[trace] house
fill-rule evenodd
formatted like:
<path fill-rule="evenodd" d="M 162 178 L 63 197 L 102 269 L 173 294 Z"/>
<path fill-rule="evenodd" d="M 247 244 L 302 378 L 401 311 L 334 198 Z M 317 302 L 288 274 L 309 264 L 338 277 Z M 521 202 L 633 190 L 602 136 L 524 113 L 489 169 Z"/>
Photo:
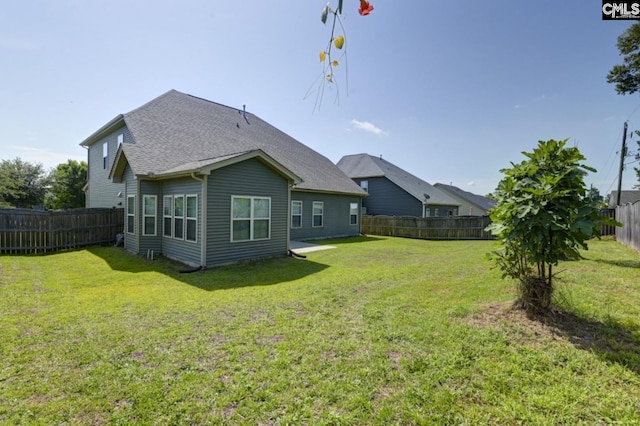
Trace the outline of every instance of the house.
<path fill-rule="evenodd" d="M 427 217 L 436 217 L 457 216 L 460 206 L 459 202 L 435 187 L 380 157 L 371 156 L 367 153 L 343 156 L 337 164 L 340 169 L 357 183 L 368 195 L 363 201 L 363 214 L 376 215 Z"/>
<path fill-rule="evenodd" d="M 460 203 L 460 207 L 458 211 L 459 215 L 478 216 L 483 216 L 488 214 L 488 211 L 496 205 L 496 201 L 490 198 L 471 193 L 452 185 L 448 185 L 440 183 L 437 183 L 433 185 Z"/>
<path fill-rule="evenodd" d="M 622 190 L 620 193 L 620 201 L 619 205 L 624 205 L 629 203 L 633 203 L 640 200 L 640 190 Z M 609 197 L 608 208 L 614 208 L 618 205 L 617 202 L 618 191 L 612 191 Z"/>
<path fill-rule="evenodd" d="M 152 251 L 194 266 L 210 267 L 248 259 L 287 254 L 291 238 L 297 240 L 359 235 L 361 202 L 366 193 L 329 160 L 251 113 L 172 90 L 134 110 L 115 117 L 81 143 L 88 151 L 87 207 L 124 208 L 125 219 L 124 242 L 126 250 L 143 255 Z"/>

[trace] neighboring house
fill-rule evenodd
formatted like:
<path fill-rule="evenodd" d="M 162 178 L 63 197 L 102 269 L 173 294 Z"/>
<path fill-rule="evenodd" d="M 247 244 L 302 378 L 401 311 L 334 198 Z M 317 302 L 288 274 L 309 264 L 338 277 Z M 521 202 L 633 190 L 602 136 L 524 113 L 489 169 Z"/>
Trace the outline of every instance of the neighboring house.
<path fill-rule="evenodd" d="M 210 267 L 253 258 L 287 254 L 290 239 L 308 239 L 359 235 L 361 200 L 366 194 L 328 159 L 250 113 L 172 90 L 137 109 L 117 116 L 80 144 L 88 149 L 89 180 L 87 190 L 87 207 L 122 207 L 126 216 L 124 238 L 126 249 L 134 253 L 143 254 L 153 251 L 194 266 Z"/>
<path fill-rule="evenodd" d="M 351 178 L 364 190 L 369 194 L 363 201 L 363 214 L 376 215 L 426 217 L 436 217 L 457 216 L 460 208 L 460 203 L 428 183 L 381 158 L 365 154 L 356 154 L 343 157 L 336 165 Z"/>
<path fill-rule="evenodd" d="M 459 215 L 478 216 L 483 216 L 488 214 L 488 211 L 496 205 L 496 201 L 490 198 L 471 193 L 454 186 L 439 183 L 435 183 L 434 186 L 449 195 L 460 203 Z"/>
<path fill-rule="evenodd" d="M 640 190 L 622 190 L 620 194 L 620 205 L 624 205 L 628 203 L 633 203 L 640 200 Z M 617 204 L 617 199 L 618 191 L 612 191 L 609 197 L 608 208 L 615 208 Z"/>

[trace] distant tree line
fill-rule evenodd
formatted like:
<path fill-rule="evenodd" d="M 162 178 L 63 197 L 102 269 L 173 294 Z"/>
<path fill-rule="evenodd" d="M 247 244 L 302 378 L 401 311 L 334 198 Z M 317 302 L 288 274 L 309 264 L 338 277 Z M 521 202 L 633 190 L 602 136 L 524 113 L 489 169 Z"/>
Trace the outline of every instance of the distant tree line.
<path fill-rule="evenodd" d="M 84 187 L 87 181 L 87 175 L 88 167 L 85 161 L 80 162 L 69 159 L 66 163 L 62 163 L 49 171 L 45 171 L 42 164 L 26 162 L 18 158 L 11 160 L 0 160 L 0 208 L 42 208 L 50 210 L 61 210 L 85 207 L 85 198 Z"/>

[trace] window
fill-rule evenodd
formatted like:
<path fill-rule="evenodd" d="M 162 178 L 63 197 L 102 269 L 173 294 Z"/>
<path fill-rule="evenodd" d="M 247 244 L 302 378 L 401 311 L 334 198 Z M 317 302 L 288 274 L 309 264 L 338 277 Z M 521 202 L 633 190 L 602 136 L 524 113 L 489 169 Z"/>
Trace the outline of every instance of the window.
<path fill-rule="evenodd" d="M 179 239 L 184 239 L 184 196 L 175 196 L 174 201 L 174 223 L 173 232 L 174 238 Z"/>
<path fill-rule="evenodd" d="M 323 219 L 324 203 L 322 202 L 314 201 L 313 204 L 313 216 L 312 221 L 313 227 L 322 227 L 323 225 Z"/>
<path fill-rule="evenodd" d="M 173 196 L 164 196 L 163 216 L 163 235 L 167 237 L 172 237 L 172 226 Z"/>
<path fill-rule="evenodd" d="M 438 208 L 434 208 L 434 216 L 437 217 L 439 216 L 439 210 Z"/>
<path fill-rule="evenodd" d="M 156 220 L 157 195 L 143 195 L 143 235 L 152 236 L 156 235 Z"/>
<path fill-rule="evenodd" d="M 292 201 L 291 214 L 291 228 L 302 228 L 302 209 L 303 205 L 302 201 Z"/>
<path fill-rule="evenodd" d="M 358 223 L 358 203 L 350 203 L 350 225 L 357 225 Z"/>
<path fill-rule="evenodd" d="M 118 149 L 122 144 L 124 140 L 124 134 L 119 134 L 117 137 L 117 143 Z"/>
<path fill-rule="evenodd" d="M 169 195 L 163 197 L 163 236 L 195 242 L 197 241 L 197 229 L 198 199 L 198 195 Z"/>
<path fill-rule="evenodd" d="M 425 210 L 424 217 L 430 217 L 431 213 L 431 209 L 430 208 L 425 206 Z"/>
<path fill-rule="evenodd" d="M 270 239 L 270 198 L 232 196 L 232 230 L 231 241 L 245 241 L 265 239 Z"/>
<path fill-rule="evenodd" d="M 127 232 L 134 235 L 135 227 L 135 196 L 127 196 Z"/>
<path fill-rule="evenodd" d="M 368 192 L 368 180 L 364 180 L 360 182 L 360 186 L 364 191 Z"/>
<path fill-rule="evenodd" d="M 197 210 L 198 200 L 196 195 L 186 195 L 186 240 L 195 242 L 197 239 Z"/>
<path fill-rule="evenodd" d="M 108 165 L 108 142 L 104 142 L 106 143 L 103 143 L 103 169 L 107 169 Z"/>

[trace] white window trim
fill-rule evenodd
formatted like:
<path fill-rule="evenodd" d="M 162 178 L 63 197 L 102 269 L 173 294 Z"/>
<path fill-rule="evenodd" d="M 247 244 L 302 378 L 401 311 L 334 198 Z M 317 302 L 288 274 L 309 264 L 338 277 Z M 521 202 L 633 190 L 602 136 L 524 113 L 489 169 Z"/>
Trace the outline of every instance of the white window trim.
<path fill-rule="evenodd" d="M 263 241 L 271 239 L 271 226 L 272 222 L 271 215 L 271 210 L 272 204 L 271 197 L 255 196 L 248 196 L 232 195 L 231 199 L 230 218 L 230 241 L 234 243 L 238 243 L 254 241 Z M 250 199 L 250 218 L 239 218 L 235 219 L 233 216 L 234 199 Z M 249 239 L 234 240 L 233 229 L 234 221 L 240 221 L 240 220 L 244 221 L 249 220 L 250 224 L 249 229 L 250 232 Z M 269 201 L 269 212 L 267 218 L 254 218 L 254 202 L 256 199 L 267 200 Z M 255 238 L 254 233 L 254 221 L 259 220 L 265 220 L 265 219 L 269 221 L 268 228 L 268 237 L 264 238 Z"/>
<path fill-rule="evenodd" d="M 185 195 L 181 194 L 174 195 L 173 207 L 172 216 L 173 214 L 172 224 L 172 228 L 173 238 L 177 240 L 185 240 L 185 226 L 186 204 L 186 199 Z M 176 202 L 178 198 L 182 198 L 183 202 L 183 212 L 182 216 L 177 216 L 175 212 L 176 212 L 176 207 L 177 203 Z M 176 225 L 175 223 L 177 219 L 182 219 L 182 236 L 178 238 L 175 234 Z"/>
<path fill-rule="evenodd" d="M 322 201 L 313 201 L 312 204 L 312 227 L 315 228 L 320 228 L 324 227 L 324 202 Z M 322 214 L 320 215 L 315 214 L 315 205 L 317 204 L 321 204 L 322 208 Z M 321 225 L 317 226 L 314 219 L 317 216 L 321 216 Z"/>
<path fill-rule="evenodd" d="M 362 180 L 360 183 L 360 187 L 366 192 L 368 193 L 369 191 L 369 181 L 367 180 Z"/>
<path fill-rule="evenodd" d="M 198 196 L 197 194 L 186 194 L 185 197 L 185 205 L 184 230 L 183 234 L 185 240 L 189 242 L 193 242 L 197 243 L 198 239 Z M 195 211 L 195 216 L 191 218 L 188 214 L 188 202 L 189 198 L 196 198 Z M 189 220 L 195 222 L 195 239 L 189 239 L 187 231 L 188 225 Z"/>
<path fill-rule="evenodd" d="M 105 169 L 105 171 L 108 167 L 108 142 L 104 142 L 103 145 L 103 169 Z"/>
<path fill-rule="evenodd" d="M 291 228 L 294 229 L 300 229 L 302 228 L 303 210 L 303 201 L 297 200 L 292 200 L 291 215 Z M 293 204 L 295 203 L 300 205 L 300 214 L 294 214 L 293 211 Z M 300 225 L 298 226 L 293 226 L 293 217 L 295 216 L 299 216 L 300 218 Z"/>
<path fill-rule="evenodd" d="M 349 216 L 349 224 L 350 226 L 354 226 L 358 225 L 359 210 L 359 206 L 358 203 L 350 203 L 349 208 L 350 215 Z M 355 205 L 355 213 L 356 214 L 352 213 L 352 206 Z M 352 224 L 351 219 L 354 215 L 355 217 L 355 223 L 353 223 Z"/>
<path fill-rule="evenodd" d="M 173 202 L 174 198 L 173 195 L 164 195 L 163 198 L 163 237 L 169 238 L 173 238 Z M 168 205 L 169 209 L 169 213 L 167 216 L 166 212 L 167 204 L 167 200 L 170 200 Z M 169 219 L 169 227 L 166 226 L 166 219 Z M 168 227 L 168 233 L 166 232 Z"/>
<path fill-rule="evenodd" d="M 143 221 L 142 219 L 143 231 L 143 236 L 157 236 L 157 196 L 153 195 L 145 194 L 143 197 L 142 213 Z M 154 200 L 155 212 L 153 215 L 147 214 L 146 209 L 147 205 L 146 200 L 151 198 Z M 146 219 L 153 216 L 154 222 L 154 233 L 148 233 L 147 230 Z"/>
<path fill-rule="evenodd" d="M 136 226 L 135 225 L 135 198 L 137 198 L 133 195 L 129 195 L 128 197 L 127 195 L 127 217 L 126 230 L 128 234 L 134 235 Z M 130 216 L 132 219 L 133 225 L 133 229 L 131 232 L 129 229 L 129 220 Z M 133 208 L 133 213 L 130 213 L 129 208 L 132 204 Z"/>

